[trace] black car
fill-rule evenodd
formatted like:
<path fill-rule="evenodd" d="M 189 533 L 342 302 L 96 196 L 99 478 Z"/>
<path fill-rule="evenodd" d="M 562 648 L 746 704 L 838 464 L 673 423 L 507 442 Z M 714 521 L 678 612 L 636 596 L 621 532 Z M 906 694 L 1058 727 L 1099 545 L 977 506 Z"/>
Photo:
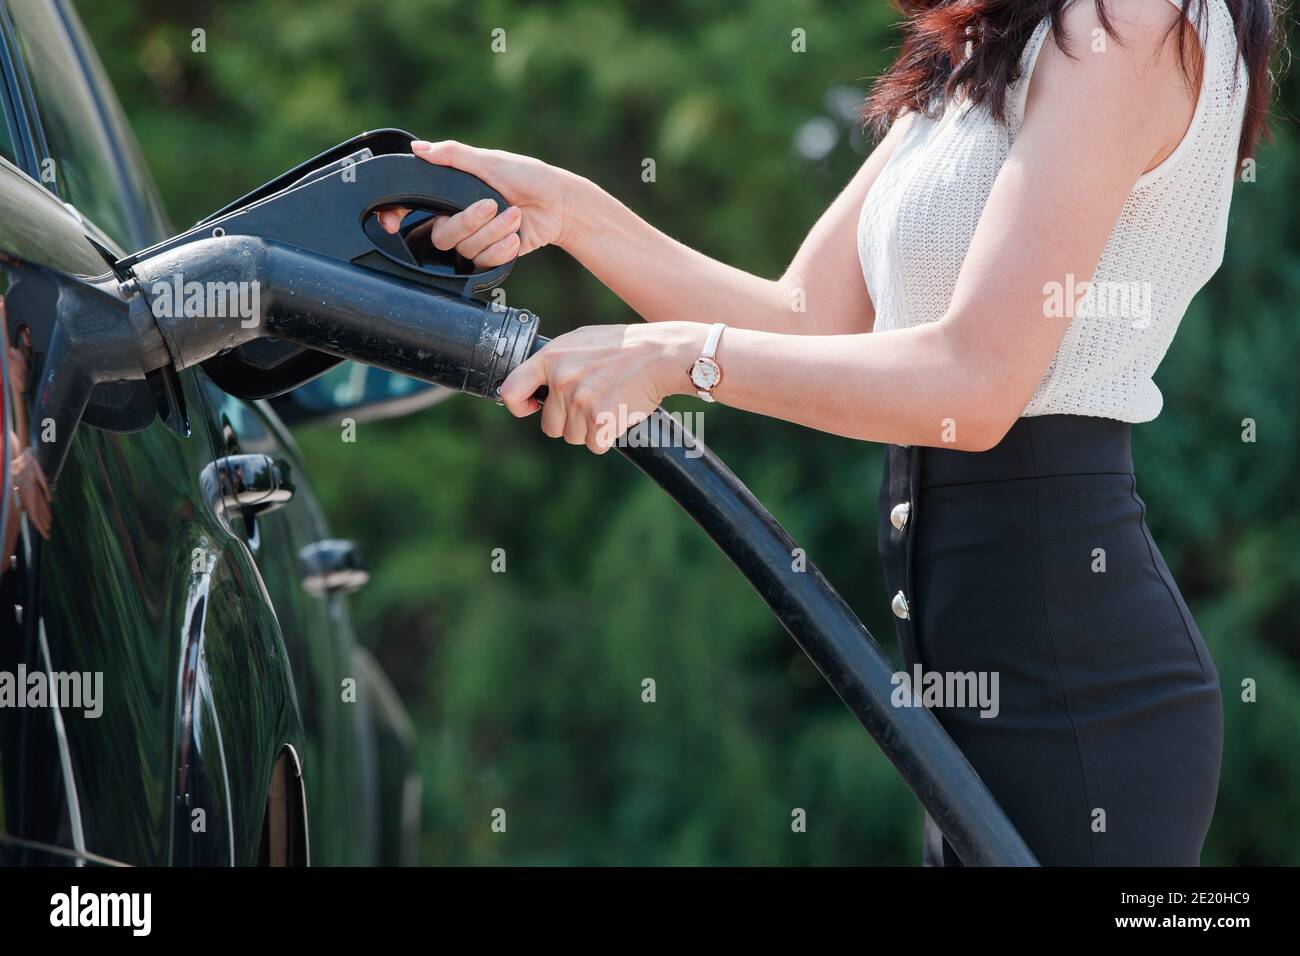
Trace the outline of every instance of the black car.
<path fill-rule="evenodd" d="M 197 368 L 178 373 L 170 400 L 178 411 L 165 422 L 138 389 L 96 386 L 53 487 L 29 451 L 56 423 L 32 419 L 49 320 L 19 289 L 65 277 L 103 277 L 111 261 L 173 233 L 115 96 L 71 6 L 64 0 L 0 0 L 0 265 L 6 336 L 4 565 L 0 565 L 0 864 L 362 864 L 411 862 L 420 805 L 405 713 L 377 664 L 355 641 L 345 595 L 365 582 L 364 568 L 350 543 L 332 539 L 284 420 L 267 402 L 235 399 Z M 299 421 L 402 414 L 438 400 L 439 389 L 375 369 L 346 363 L 277 403 Z"/>

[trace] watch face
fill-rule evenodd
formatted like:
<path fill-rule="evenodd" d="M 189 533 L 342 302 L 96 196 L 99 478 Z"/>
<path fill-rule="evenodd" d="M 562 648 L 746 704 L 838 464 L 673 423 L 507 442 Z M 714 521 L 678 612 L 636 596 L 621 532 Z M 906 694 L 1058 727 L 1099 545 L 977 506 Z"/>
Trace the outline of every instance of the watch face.
<path fill-rule="evenodd" d="M 710 358 L 698 358 L 690 371 L 693 384 L 699 389 L 708 390 L 714 388 L 719 382 L 721 378 L 721 370 L 718 364 Z"/>

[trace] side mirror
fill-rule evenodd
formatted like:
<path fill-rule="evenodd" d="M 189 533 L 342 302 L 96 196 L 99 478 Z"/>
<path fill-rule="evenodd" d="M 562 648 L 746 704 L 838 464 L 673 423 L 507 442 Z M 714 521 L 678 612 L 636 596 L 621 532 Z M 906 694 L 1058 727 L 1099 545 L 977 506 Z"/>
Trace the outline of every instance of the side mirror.
<path fill-rule="evenodd" d="M 353 542 L 340 539 L 326 539 L 301 547 L 298 556 L 302 587 L 311 595 L 318 597 L 353 593 L 369 582 L 369 576 L 358 550 Z"/>
<path fill-rule="evenodd" d="M 452 390 L 392 372 L 355 362 L 345 362 L 286 394 L 270 399 L 270 403 L 283 421 L 290 425 L 321 423 L 337 424 L 342 412 L 360 422 L 380 420 L 404 416 L 439 403 L 455 394 Z"/>

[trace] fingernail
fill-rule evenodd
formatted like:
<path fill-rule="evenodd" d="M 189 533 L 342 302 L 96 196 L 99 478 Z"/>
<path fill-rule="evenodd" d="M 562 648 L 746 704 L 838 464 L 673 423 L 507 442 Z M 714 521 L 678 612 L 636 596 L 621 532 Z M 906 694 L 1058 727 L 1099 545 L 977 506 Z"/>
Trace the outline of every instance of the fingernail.
<path fill-rule="evenodd" d="M 416 152 L 428 152 L 433 148 L 433 144 L 431 142 L 419 140 L 416 140 L 411 143 L 412 150 Z"/>

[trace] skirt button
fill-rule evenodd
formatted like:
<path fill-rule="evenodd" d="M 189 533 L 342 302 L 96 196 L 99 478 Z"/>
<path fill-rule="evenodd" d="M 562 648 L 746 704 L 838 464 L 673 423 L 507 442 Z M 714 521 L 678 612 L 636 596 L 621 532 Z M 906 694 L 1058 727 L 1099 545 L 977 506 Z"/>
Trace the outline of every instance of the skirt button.
<path fill-rule="evenodd" d="M 896 530 L 902 531 L 907 525 L 910 515 L 910 503 L 904 502 L 894 506 L 890 513 L 890 519 L 891 523 Z"/>
<path fill-rule="evenodd" d="M 897 618 L 905 620 L 909 619 L 910 615 L 908 602 L 903 592 L 901 590 L 894 595 L 891 601 L 891 610 Z"/>

